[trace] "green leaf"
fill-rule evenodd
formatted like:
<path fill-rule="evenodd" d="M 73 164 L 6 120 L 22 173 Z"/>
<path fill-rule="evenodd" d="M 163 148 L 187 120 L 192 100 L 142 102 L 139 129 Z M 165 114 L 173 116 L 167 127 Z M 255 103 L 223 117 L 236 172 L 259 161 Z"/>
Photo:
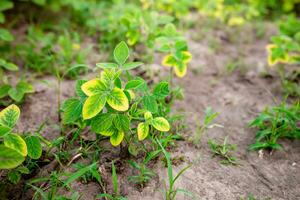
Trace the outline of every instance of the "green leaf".
<path fill-rule="evenodd" d="M 102 113 L 96 116 L 96 117 L 92 119 L 91 126 L 91 130 L 96 133 L 100 133 L 107 130 L 111 127 L 114 120 L 114 115 L 113 115 L 109 113 Z"/>
<path fill-rule="evenodd" d="M 158 110 L 158 106 L 156 100 L 153 96 L 147 95 L 142 98 L 142 102 L 146 110 L 150 111 L 152 113 L 156 113 Z"/>
<path fill-rule="evenodd" d="M 78 97 L 82 98 L 80 99 L 85 99 L 87 96 L 82 90 L 81 88 L 83 84 L 87 82 L 86 80 L 79 80 L 77 81 L 76 82 L 75 91 Z"/>
<path fill-rule="evenodd" d="M 149 132 L 149 125 L 143 122 L 141 123 L 139 123 L 137 128 L 138 138 L 141 142 L 143 140 L 148 136 Z"/>
<path fill-rule="evenodd" d="M 127 116 L 124 114 L 117 114 L 113 121 L 115 126 L 119 131 L 123 131 L 125 132 L 129 130 L 130 126 L 130 121 L 128 117 L 129 116 Z"/>
<path fill-rule="evenodd" d="M 113 161 L 112 163 L 112 179 L 113 187 L 115 195 L 118 195 L 119 194 L 118 189 L 118 184 L 119 186 L 118 182 L 118 179 L 115 166 Z"/>
<path fill-rule="evenodd" d="M 0 125 L 0 138 L 5 136 L 6 135 L 11 132 L 12 129 L 9 127 Z"/>
<path fill-rule="evenodd" d="M 168 122 L 165 118 L 161 117 L 157 117 L 155 118 L 151 121 L 151 125 L 156 129 L 160 131 L 166 132 L 170 130 L 170 126 Z"/>
<path fill-rule="evenodd" d="M 115 131 L 113 135 L 111 136 L 110 137 L 110 141 L 113 146 L 118 146 L 122 141 L 124 137 L 124 132 L 122 131 Z"/>
<path fill-rule="evenodd" d="M 0 169 L 11 169 L 16 167 L 22 163 L 25 159 L 21 154 L 14 150 L 3 145 L 0 145 Z"/>
<path fill-rule="evenodd" d="M 5 85 L 0 86 L 0 98 L 2 98 L 8 95 L 8 92 L 11 88 L 11 86 L 7 84 L 3 84 Z"/>
<path fill-rule="evenodd" d="M 106 94 L 95 94 L 97 95 L 90 96 L 87 98 L 83 106 L 82 113 L 83 119 L 90 119 L 94 117 L 102 110 L 105 105 L 107 98 L 105 95 Z"/>
<path fill-rule="evenodd" d="M 33 159 L 39 159 L 41 157 L 42 153 L 42 146 L 38 136 L 28 136 L 30 137 L 26 137 L 25 140 L 27 146 L 28 156 Z"/>
<path fill-rule="evenodd" d="M 14 40 L 14 38 L 12 34 L 7 30 L 2 28 L 0 28 L 0 40 L 2 40 L 6 42 L 10 42 Z"/>
<path fill-rule="evenodd" d="M 0 66 L 1 66 L 6 69 L 12 71 L 17 71 L 18 70 L 18 66 L 15 65 L 15 64 L 8 62 L 7 61 L 0 58 Z"/>
<path fill-rule="evenodd" d="M 64 182 L 64 186 L 67 186 L 68 185 L 77 179 L 81 177 L 86 173 L 94 168 L 97 164 L 98 163 L 94 163 L 92 164 L 87 166 L 83 168 L 82 168 L 76 172 L 75 173 L 71 173 L 73 174 L 67 178 L 68 179 L 62 182 Z"/>
<path fill-rule="evenodd" d="M 72 98 L 65 101 L 62 107 L 63 112 L 62 119 L 63 124 L 68 124 L 73 123 L 81 117 L 81 115 L 83 107 L 83 103 L 79 100 L 75 98 Z"/>
<path fill-rule="evenodd" d="M 22 155 L 23 157 L 27 156 L 27 148 L 26 143 L 23 139 L 22 137 L 17 134 L 13 133 L 9 134 L 4 137 L 4 144 L 5 146 L 10 148 L 16 151 Z"/>
<path fill-rule="evenodd" d="M 114 50 L 114 58 L 116 62 L 120 65 L 123 65 L 125 63 L 129 56 L 129 49 L 127 45 L 124 41 L 123 41 L 119 43 Z"/>
<path fill-rule="evenodd" d="M 118 68 L 118 65 L 115 63 L 97 63 L 96 66 L 103 69 L 110 68 L 108 69 Z"/>
<path fill-rule="evenodd" d="M 114 109 L 118 111 L 124 111 L 128 110 L 129 106 L 128 98 L 126 96 L 122 90 L 118 88 L 114 88 L 108 96 L 107 99 L 107 103 Z"/>
<path fill-rule="evenodd" d="M 13 2 L 5 0 L 1 0 L 0 3 L 0 12 L 3 11 L 13 8 Z"/>
<path fill-rule="evenodd" d="M 25 94 L 28 93 L 33 93 L 34 91 L 33 86 L 30 84 L 26 82 L 22 81 L 20 81 L 16 86 L 15 88 L 11 88 L 8 92 L 9 96 L 14 100 L 17 102 L 19 102 L 23 99 Z"/>
<path fill-rule="evenodd" d="M 8 179 L 11 183 L 16 184 L 20 181 L 21 177 L 21 175 L 18 171 L 12 170 L 7 174 Z"/>
<path fill-rule="evenodd" d="M 128 81 L 128 82 L 125 87 L 126 90 L 133 89 L 135 89 L 142 85 L 144 82 L 142 79 L 134 79 L 136 80 L 132 80 Z"/>
<path fill-rule="evenodd" d="M 141 62 L 129 62 L 131 63 L 127 63 L 121 66 L 123 67 L 120 67 L 124 70 L 130 70 L 141 66 L 142 65 L 144 64 Z"/>
<path fill-rule="evenodd" d="M 3 125 L 8 127 L 13 128 L 14 126 L 17 122 L 19 118 L 20 114 L 20 109 L 15 105 L 13 104 L 4 109 L 0 112 L 0 125 Z"/>
<path fill-rule="evenodd" d="M 159 83 L 154 87 L 153 94 L 156 98 L 164 98 L 168 96 L 170 92 L 169 87 L 169 83 L 167 82 L 161 82 Z"/>

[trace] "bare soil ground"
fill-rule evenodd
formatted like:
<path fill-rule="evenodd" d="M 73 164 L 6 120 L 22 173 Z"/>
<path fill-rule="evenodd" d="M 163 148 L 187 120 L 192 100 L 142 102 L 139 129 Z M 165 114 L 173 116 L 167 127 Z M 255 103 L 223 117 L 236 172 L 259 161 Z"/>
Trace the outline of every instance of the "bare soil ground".
<path fill-rule="evenodd" d="M 193 55 L 193 59 L 190 65 L 187 76 L 182 79 L 176 79 L 176 84 L 184 88 L 185 97 L 183 101 L 176 103 L 175 111 L 186 115 L 188 126 L 186 132 L 182 133 L 187 140 L 178 142 L 178 146 L 172 153 L 173 157 L 184 156 L 184 161 L 173 169 L 177 172 L 189 163 L 195 163 L 178 179 L 177 186 L 193 192 L 199 199 L 216 200 L 231 200 L 244 198 L 250 193 L 260 199 L 270 198 L 276 200 L 293 200 L 300 199 L 300 141 L 282 141 L 284 150 L 271 153 L 264 151 L 260 157 L 258 152 L 251 152 L 246 149 L 254 140 L 255 130 L 251 130 L 247 125 L 265 106 L 273 105 L 281 100 L 281 95 L 279 78 L 275 76 L 269 76 L 265 78 L 261 75 L 265 72 L 266 60 L 266 55 L 265 47 L 268 42 L 269 35 L 274 32 L 271 25 L 270 31 L 267 26 L 266 36 L 260 39 L 255 38 L 255 30 L 251 29 L 228 33 L 223 31 L 216 30 L 208 32 L 205 37 L 198 41 L 194 39 L 201 34 L 199 27 L 187 33 L 190 40 L 190 50 Z M 59 135 L 58 129 L 53 126 L 57 121 L 57 108 L 55 91 L 54 87 L 56 83 L 54 78 L 46 78 L 48 83 L 36 81 L 35 85 L 37 92 L 28 98 L 22 108 L 22 114 L 19 130 L 35 130 L 41 123 L 46 122 L 46 126 L 42 133 L 49 139 L 53 139 Z M 133 173 L 128 165 L 119 171 L 119 176 L 121 188 L 121 192 L 131 200 L 158 200 L 163 199 L 163 182 L 167 180 L 166 168 L 162 166 L 162 162 L 158 162 L 153 170 L 158 173 L 158 177 L 153 179 L 146 187 L 140 190 L 128 182 L 127 177 Z M 237 145 L 236 155 L 240 166 L 226 166 L 219 164 L 219 157 L 212 157 L 207 141 L 211 137 L 222 141 L 225 136 L 229 136 L 229 142 Z M 208 105 L 220 113 L 215 123 L 222 124 L 223 128 L 216 127 L 209 130 L 204 134 L 198 148 L 192 145 L 188 140 L 195 132 L 196 127 L 195 120 L 201 120 L 204 115 L 204 110 Z M 100 189 L 96 183 L 83 184 L 77 181 L 72 186 L 83 195 L 82 199 L 90 200 L 100 193 Z M 63 81 L 62 86 L 62 99 L 73 95 L 74 81 Z M 232 73 L 228 73 L 225 66 L 231 61 L 242 57 L 236 69 Z M 178 195 L 177 199 L 182 200 L 191 198 Z M 111 188 L 109 176 L 107 178 L 109 188 Z M 208 42 L 210 39 L 214 45 Z"/>

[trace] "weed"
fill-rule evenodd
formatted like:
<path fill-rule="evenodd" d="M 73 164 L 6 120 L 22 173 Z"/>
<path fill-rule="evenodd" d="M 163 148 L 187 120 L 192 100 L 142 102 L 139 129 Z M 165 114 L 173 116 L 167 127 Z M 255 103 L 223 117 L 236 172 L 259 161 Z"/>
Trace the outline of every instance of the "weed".
<path fill-rule="evenodd" d="M 226 136 L 223 142 L 224 143 L 217 143 L 215 140 L 211 139 L 208 142 L 208 143 L 213 154 L 222 158 L 221 164 L 227 165 L 231 164 L 232 165 L 238 165 L 236 157 L 232 156 L 232 151 L 236 150 L 236 145 L 229 144 L 227 141 L 228 140 L 228 136 L 227 138 Z"/>
<path fill-rule="evenodd" d="M 145 163 L 142 163 L 138 164 L 137 162 L 130 160 L 128 162 L 132 168 L 136 169 L 138 172 L 138 174 L 137 175 L 129 176 L 128 179 L 131 182 L 138 185 L 143 188 L 145 184 L 149 182 L 154 175 L 155 177 L 155 173 L 148 169 Z"/>
<path fill-rule="evenodd" d="M 275 106 L 270 108 L 266 108 L 263 112 L 259 114 L 260 115 L 250 122 L 250 127 L 257 128 L 259 129 L 255 137 L 255 144 L 250 145 L 250 149 L 254 150 L 263 149 L 282 149 L 282 145 L 277 143 L 280 138 L 300 139 L 300 130 L 299 126 L 300 116 L 300 105 L 299 101 L 289 106 L 283 101 L 279 106 Z"/>
<path fill-rule="evenodd" d="M 197 121 L 197 126 L 195 134 L 190 140 L 192 141 L 194 145 L 198 145 L 200 142 L 203 135 L 207 130 L 216 126 L 222 126 L 217 124 L 212 124 L 213 120 L 220 114 L 218 112 L 214 112 L 211 107 L 207 107 L 205 111 L 204 119 L 202 123 L 199 122 L 201 121 Z"/>
<path fill-rule="evenodd" d="M 167 162 L 168 180 L 168 187 L 165 182 L 165 200 L 173 200 L 175 199 L 177 194 L 180 193 L 182 193 L 189 196 L 194 197 L 194 195 L 190 192 L 186 190 L 179 188 L 175 188 L 175 183 L 178 179 L 185 171 L 191 167 L 191 165 L 189 165 L 180 170 L 178 174 L 175 176 L 173 176 L 173 169 L 172 164 L 169 153 L 167 152 L 159 141 L 160 140 L 156 140 L 156 141 L 160 147 L 165 157 Z"/>
<path fill-rule="evenodd" d="M 112 178 L 113 188 L 114 194 L 111 194 L 105 193 L 97 195 L 97 198 L 106 198 L 110 200 L 127 200 L 127 198 L 120 195 L 119 190 L 119 186 L 118 179 L 115 166 L 113 162 L 112 163 Z"/>

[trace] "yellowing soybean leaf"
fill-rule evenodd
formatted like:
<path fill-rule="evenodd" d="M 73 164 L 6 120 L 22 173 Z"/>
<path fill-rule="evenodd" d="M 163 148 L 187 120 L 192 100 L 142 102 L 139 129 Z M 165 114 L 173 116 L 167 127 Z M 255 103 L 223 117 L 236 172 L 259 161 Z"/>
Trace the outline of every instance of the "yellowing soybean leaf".
<path fill-rule="evenodd" d="M 184 63 L 186 63 L 190 62 L 190 61 L 192 58 L 192 54 L 191 53 L 187 51 L 183 51 L 182 53 L 183 57 L 182 59 Z"/>
<path fill-rule="evenodd" d="M 113 135 L 116 131 L 115 130 L 111 128 L 112 129 L 110 129 L 100 132 L 101 135 L 106 136 L 108 137 Z"/>
<path fill-rule="evenodd" d="M 126 96 L 122 90 L 118 88 L 114 88 L 108 96 L 107 99 L 107 103 L 114 109 L 118 111 L 124 111 L 128 110 L 129 106 L 128 98 Z"/>
<path fill-rule="evenodd" d="M 170 130 L 170 126 L 168 122 L 165 118 L 161 117 L 157 117 L 153 119 L 151 123 L 152 126 L 156 129 L 160 131 L 161 131 L 165 132 Z"/>
<path fill-rule="evenodd" d="M 26 138 L 25 137 L 25 141 L 27 146 L 28 156 L 32 158 L 33 159 L 39 159 L 42 154 L 42 146 L 38 137 L 36 136 L 30 136 Z"/>
<path fill-rule="evenodd" d="M 122 141 L 124 137 L 124 132 L 122 131 L 115 131 L 115 133 L 110 137 L 110 141 L 113 146 L 118 146 Z"/>
<path fill-rule="evenodd" d="M 170 54 L 167 55 L 163 58 L 162 65 L 167 67 L 171 67 L 175 65 L 176 63 L 176 59 Z"/>
<path fill-rule="evenodd" d="M 151 112 L 148 111 L 144 113 L 144 117 L 146 121 L 149 120 L 151 120 L 153 118 Z"/>
<path fill-rule="evenodd" d="M 143 123 L 139 123 L 138 126 L 137 131 L 138 135 L 138 139 L 141 141 L 143 140 L 148 136 L 149 132 L 149 125 L 145 124 L 147 123 L 141 122 Z"/>
<path fill-rule="evenodd" d="M 4 137 L 4 144 L 5 146 L 10 148 L 13 149 L 19 153 L 23 156 L 27 156 L 27 148 L 26 143 L 21 136 L 17 135 L 19 134 L 11 133 L 13 134 L 9 134 Z"/>
<path fill-rule="evenodd" d="M 4 109 L 0 112 L 0 124 L 8 127 L 13 128 L 14 126 L 17 122 L 19 118 L 20 114 L 20 109 L 15 105 L 13 104 Z"/>
<path fill-rule="evenodd" d="M 96 94 L 98 95 L 94 95 L 87 98 L 83 106 L 82 113 L 83 119 L 90 119 L 94 117 L 102 110 L 105 105 L 107 97 L 105 95 L 101 94 Z"/>
<path fill-rule="evenodd" d="M 92 80 L 85 82 L 87 83 L 82 84 L 81 88 L 82 90 L 87 96 L 91 96 L 97 94 L 102 93 L 106 90 L 106 86 L 105 85 L 101 80 L 97 79 L 92 79 Z"/>
<path fill-rule="evenodd" d="M 186 64 L 182 62 L 178 62 L 175 66 L 175 73 L 178 77 L 182 78 L 184 75 L 185 77 L 185 75 L 187 71 L 187 66 Z"/>
<path fill-rule="evenodd" d="M 21 154 L 14 150 L 10 148 L 3 145 L 0 145 L 0 169 L 11 169 L 16 167 L 22 163 L 25 159 L 25 157 L 21 155 Z"/>
<path fill-rule="evenodd" d="M 120 65 L 123 65 L 126 61 L 128 59 L 129 53 L 129 49 L 127 45 L 124 41 L 123 41 L 119 43 L 114 50 L 114 58 L 116 62 Z"/>

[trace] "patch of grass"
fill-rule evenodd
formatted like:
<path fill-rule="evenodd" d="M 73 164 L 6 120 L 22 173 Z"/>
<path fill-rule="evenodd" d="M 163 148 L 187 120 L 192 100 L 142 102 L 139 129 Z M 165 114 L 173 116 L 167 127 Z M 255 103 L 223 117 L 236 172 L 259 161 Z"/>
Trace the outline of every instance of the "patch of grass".
<path fill-rule="evenodd" d="M 227 142 L 228 138 L 229 137 L 225 137 L 223 143 L 217 143 L 215 140 L 211 139 L 208 142 L 209 145 L 211 150 L 214 155 L 219 157 L 223 160 L 220 161 L 221 164 L 228 165 L 236 165 L 238 164 L 237 159 L 236 157 L 232 155 L 232 151 L 236 150 L 236 145 L 230 144 Z"/>
<path fill-rule="evenodd" d="M 276 106 L 269 108 L 268 107 L 262 112 L 256 118 L 250 122 L 249 126 L 253 128 L 257 128 L 258 130 L 255 137 L 255 143 L 249 146 L 251 150 L 268 149 L 270 150 L 275 149 L 282 149 L 282 145 L 278 143 L 279 138 L 300 139 L 300 129 L 299 125 L 300 117 L 300 102 L 296 102 L 289 106 L 283 101 L 279 106 Z"/>

